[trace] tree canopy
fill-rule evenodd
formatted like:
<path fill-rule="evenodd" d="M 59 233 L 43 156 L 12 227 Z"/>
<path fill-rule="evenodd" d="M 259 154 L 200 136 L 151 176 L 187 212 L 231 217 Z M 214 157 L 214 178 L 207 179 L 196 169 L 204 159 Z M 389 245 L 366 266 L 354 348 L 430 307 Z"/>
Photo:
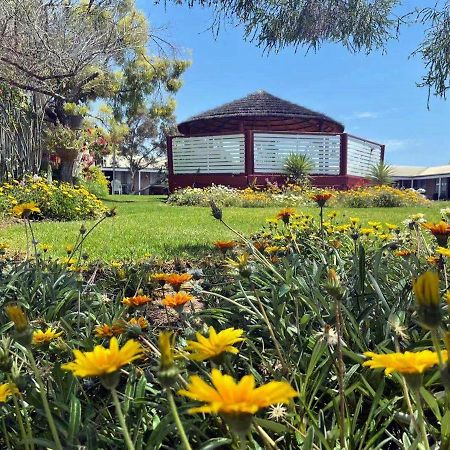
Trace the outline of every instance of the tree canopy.
<path fill-rule="evenodd" d="M 268 51 L 278 51 L 288 46 L 301 47 L 318 50 L 322 44 L 329 42 L 340 43 L 352 52 L 364 51 L 368 53 L 378 49 L 385 50 L 388 41 L 399 37 L 403 26 L 418 24 L 424 26 L 424 38 L 412 55 L 421 56 L 426 72 L 417 85 L 428 88 L 429 93 L 445 98 L 450 85 L 450 0 L 436 1 L 433 5 L 421 7 L 419 0 L 404 2 L 397 0 L 266 0 L 172 0 L 179 4 L 210 6 L 214 11 L 213 31 L 219 32 L 222 20 L 232 20 L 244 27 L 245 37 Z"/>

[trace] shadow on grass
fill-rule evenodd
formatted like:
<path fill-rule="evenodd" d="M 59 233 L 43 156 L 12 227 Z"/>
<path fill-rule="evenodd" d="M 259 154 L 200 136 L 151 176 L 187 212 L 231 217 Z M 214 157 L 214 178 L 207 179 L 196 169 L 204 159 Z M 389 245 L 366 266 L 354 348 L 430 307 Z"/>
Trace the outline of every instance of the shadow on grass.
<path fill-rule="evenodd" d="M 199 243 L 197 244 L 192 244 L 186 243 L 188 244 L 181 244 L 174 246 L 165 245 L 164 248 L 167 254 L 173 257 L 182 256 L 180 255 L 187 256 L 185 255 L 192 256 L 197 256 L 201 257 L 205 256 L 210 255 L 213 249 L 211 245 Z"/>

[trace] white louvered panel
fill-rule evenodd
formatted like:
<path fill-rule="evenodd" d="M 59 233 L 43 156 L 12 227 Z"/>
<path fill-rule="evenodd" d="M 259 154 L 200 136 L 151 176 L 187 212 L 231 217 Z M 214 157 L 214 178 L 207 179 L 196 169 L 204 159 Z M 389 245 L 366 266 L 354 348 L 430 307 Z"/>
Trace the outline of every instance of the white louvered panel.
<path fill-rule="evenodd" d="M 173 170 L 175 174 L 202 173 L 208 174 L 221 173 L 230 173 L 237 174 L 245 172 L 245 161 L 244 138 L 243 134 L 202 137 L 176 138 L 172 139 Z"/>
<path fill-rule="evenodd" d="M 285 160 L 291 153 L 303 153 L 308 155 L 314 164 L 313 174 L 337 175 L 340 171 L 340 139 L 339 135 L 308 135 L 276 134 L 254 133 L 254 161 L 255 173 L 283 173 Z"/>
<path fill-rule="evenodd" d="M 348 143 L 347 166 L 347 173 L 350 175 L 362 176 L 363 177 L 369 175 L 372 166 L 380 162 L 381 158 L 381 145 L 367 142 L 351 136 L 348 136 Z"/>

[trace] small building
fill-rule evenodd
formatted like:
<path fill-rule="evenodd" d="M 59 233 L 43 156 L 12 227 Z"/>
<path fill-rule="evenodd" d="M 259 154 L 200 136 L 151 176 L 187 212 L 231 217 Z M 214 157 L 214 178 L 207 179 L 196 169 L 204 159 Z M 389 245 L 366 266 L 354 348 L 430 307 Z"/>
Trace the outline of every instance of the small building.
<path fill-rule="evenodd" d="M 168 165 L 169 187 L 171 191 L 179 187 L 194 186 L 201 187 L 218 184 L 242 188 L 252 184 L 263 185 L 268 181 L 283 181 L 285 177 L 283 168 L 287 157 L 293 153 L 306 153 L 314 163 L 313 183 L 318 186 L 344 189 L 364 184 L 371 167 L 384 159 L 384 145 L 348 134 L 344 130 L 344 125 L 325 115 L 282 99 L 263 91 L 259 91 L 192 117 L 177 125 L 180 135 L 168 137 Z"/>
<path fill-rule="evenodd" d="M 128 194 L 133 193 L 140 194 L 158 194 L 167 192 L 166 182 L 167 184 L 167 178 L 165 158 L 159 158 L 155 161 L 148 161 L 148 167 L 143 168 L 138 171 L 133 179 L 128 160 L 122 156 L 106 155 L 103 159 L 102 164 L 100 168 L 110 182 L 110 192 L 113 194 Z"/>
<path fill-rule="evenodd" d="M 445 200 L 450 199 L 450 165 L 445 165 L 443 166 L 422 167 L 416 166 L 392 166 L 392 175 L 397 186 L 404 188 L 422 189 L 427 198 L 434 200 Z"/>

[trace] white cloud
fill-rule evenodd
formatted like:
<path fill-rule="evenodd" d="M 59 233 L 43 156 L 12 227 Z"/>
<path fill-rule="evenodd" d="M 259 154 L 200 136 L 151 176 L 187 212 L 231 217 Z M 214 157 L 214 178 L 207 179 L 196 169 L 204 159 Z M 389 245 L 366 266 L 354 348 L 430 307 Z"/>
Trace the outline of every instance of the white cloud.
<path fill-rule="evenodd" d="M 370 111 L 366 111 L 362 112 L 356 113 L 353 115 L 353 118 L 358 119 L 374 119 L 379 117 L 380 115 L 379 113 Z"/>
<path fill-rule="evenodd" d="M 400 151 L 409 148 L 417 146 L 418 142 L 410 139 L 388 139 L 386 140 L 382 141 L 386 147 L 386 151 L 390 152 L 391 151 Z"/>

